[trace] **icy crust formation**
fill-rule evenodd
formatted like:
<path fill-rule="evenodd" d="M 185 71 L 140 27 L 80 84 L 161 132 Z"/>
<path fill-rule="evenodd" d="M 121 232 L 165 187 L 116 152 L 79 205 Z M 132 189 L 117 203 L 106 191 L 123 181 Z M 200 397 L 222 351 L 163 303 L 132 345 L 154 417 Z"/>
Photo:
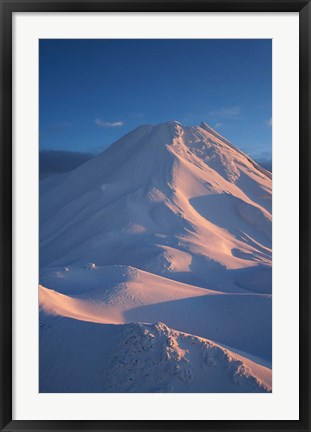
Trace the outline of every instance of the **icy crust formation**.
<path fill-rule="evenodd" d="M 118 326 L 111 326 L 87 323 L 79 323 L 73 326 L 73 321 L 42 316 L 40 325 L 43 339 L 50 342 L 41 345 L 41 367 L 46 369 L 40 381 L 40 392 L 195 392 L 271 392 L 271 371 L 239 357 L 211 341 L 173 330 L 162 323 L 152 324 L 129 324 Z M 58 348 L 58 360 L 52 364 L 50 354 L 56 344 Z M 64 328 L 67 335 L 66 344 L 64 337 Z M 261 375 L 259 380 L 255 374 Z M 255 373 L 251 370 L 254 366 Z"/>

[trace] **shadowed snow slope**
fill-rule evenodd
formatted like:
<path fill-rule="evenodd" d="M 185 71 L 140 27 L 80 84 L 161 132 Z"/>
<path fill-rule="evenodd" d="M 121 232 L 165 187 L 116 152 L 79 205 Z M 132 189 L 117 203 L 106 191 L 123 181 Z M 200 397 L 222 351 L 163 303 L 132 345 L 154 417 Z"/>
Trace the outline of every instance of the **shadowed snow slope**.
<path fill-rule="evenodd" d="M 272 253 L 271 174 L 258 165 L 205 123 L 198 126 L 185 127 L 177 122 L 141 126 L 123 137 L 101 154 L 68 173 L 40 181 L 40 303 L 42 324 L 40 334 L 40 388 L 44 391 L 230 391 L 270 391 L 271 384 L 271 355 L 271 259 Z M 161 322 L 166 324 L 131 324 L 130 323 Z M 216 344 L 230 346 L 230 352 Z M 71 355 L 74 360 L 66 364 Z M 233 354 L 234 349 L 243 354 Z"/>
<path fill-rule="evenodd" d="M 235 354 L 208 340 L 172 330 L 163 324 L 131 324 L 116 326 L 81 322 L 64 318 L 52 318 L 42 313 L 40 321 L 40 329 L 42 336 L 40 340 L 40 392 L 243 392 L 267 392 L 271 390 L 271 370 Z"/>

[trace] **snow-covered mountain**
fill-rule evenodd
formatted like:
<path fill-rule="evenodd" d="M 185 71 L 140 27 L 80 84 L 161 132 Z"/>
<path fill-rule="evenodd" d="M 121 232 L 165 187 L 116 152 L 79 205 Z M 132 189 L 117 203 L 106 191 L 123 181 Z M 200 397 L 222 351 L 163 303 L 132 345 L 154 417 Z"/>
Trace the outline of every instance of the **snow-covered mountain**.
<path fill-rule="evenodd" d="M 62 316 L 76 320 L 92 322 L 94 326 L 135 322 L 162 322 L 177 330 L 220 343 L 244 353 L 249 358 L 259 357 L 265 366 L 271 361 L 271 320 L 272 190 L 271 173 L 262 168 L 204 122 L 197 126 L 185 127 L 174 121 L 154 126 L 146 125 L 139 127 L 116 142 L 108 149 L 71 172 L 42 180 L 40 186 L 40 305 L 45 314 Z M 142 383 L 136 382 L 131 391 L 150 391 Z M 42 359 L 46 348 L 41 343 Z M 205 391 L 213 391 L 207 386 Z"/>
<path fill-rule="evenodd" d="M 271 175 L 234 147 L 204 123 L 197 127 L 183 127 L 175 121 L 155 126 L 141 126 L 122 138 L 101 154 L 73 171 L 58 178 L 53 177 L 42 182 L 40 188 L 40 267 L 53 266 L 84 265 L 88 262 L 93 262 L 97 265 L 128 265 L 178 280 L 218 290 L 218 273 L 226 269 L 242 276 L 248 272 L 237 270 L 271 266 Z"/>

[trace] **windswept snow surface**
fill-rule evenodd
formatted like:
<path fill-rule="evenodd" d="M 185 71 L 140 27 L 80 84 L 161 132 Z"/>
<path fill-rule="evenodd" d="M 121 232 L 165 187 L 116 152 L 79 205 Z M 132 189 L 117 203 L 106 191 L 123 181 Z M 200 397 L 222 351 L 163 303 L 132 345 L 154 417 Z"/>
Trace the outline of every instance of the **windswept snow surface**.
<path fill-rule="evenodd" d="M 40 181 L 40 391 L 67 392 L 252 392 L 271 391 L 271 303 L 272 299 L 271 264 L 272 249 L 271 174 L 258 165 L 205 123 L 198 126 L 185 127 L 178 122 L 173 121 L 156 126 L 144 125 L 124 136 L 103 153 L 69 173 Z"/>

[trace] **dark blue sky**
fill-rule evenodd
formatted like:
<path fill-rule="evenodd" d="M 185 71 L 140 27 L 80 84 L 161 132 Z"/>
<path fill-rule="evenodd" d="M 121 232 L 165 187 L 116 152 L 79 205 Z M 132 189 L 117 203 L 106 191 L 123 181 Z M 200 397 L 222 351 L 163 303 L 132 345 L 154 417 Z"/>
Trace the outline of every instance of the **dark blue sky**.
<path fill-rule="evenodd" d="M 93 153 L 101 151 L 121 136 L 141 124 L 154 124 L 176 119 L 186 125 L 194 125 L 204 120 L 240 148 L 253 156 L 267 158 L 271 157 L 271 133 L 272 45 L 270 40 L 58 40 L 40 40 L 40 150 L 50 149 Z"/>

